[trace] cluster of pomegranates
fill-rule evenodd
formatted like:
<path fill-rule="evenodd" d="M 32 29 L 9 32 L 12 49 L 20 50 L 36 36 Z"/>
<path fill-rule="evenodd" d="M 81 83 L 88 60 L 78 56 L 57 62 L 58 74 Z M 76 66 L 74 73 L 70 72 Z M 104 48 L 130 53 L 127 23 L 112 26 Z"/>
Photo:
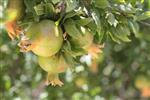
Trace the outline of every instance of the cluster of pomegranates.
<path fill-rule="evenodd" d="M 64 29 L 58 24 L 56 24 L 53 20 L 46 18 L 48 19 L 42 19 L 37 22 L 33 22 L 31 25 L 26 28 L 25 29 L 19 26 L 17 22 L 23 18 L 23 15 L 25 11 L 24 2 L 24 0 L 9 0 L 7 10 L 6 8 L 7 19 L 5 22 L 5 26 L 8 33 L 11 39 L 16 39 L 14 38 L 19 37 L 20 40 L 19 45 L 21 51 L 24 52 L 32 51 L 35 55 L 37 55 L 39 65 L 42 69 L 48 73 L 47 77 L 46 84 L 50 84 L 54 86 L 57 85 L 62 86 L 63 84 L 59 79 L 59 73 L 65 72 L 68 67 L 71 66 L 66 60 L 62 53 L 61 52 L 61 48 L 62 48 L 65 41 L 67 41 L 67 40 L 66 36 L 70 37 L 68 41 L 70 41 L 76 45 L 80 46 L 84 51 L 85 49 L 85 54 L 89 54 L 92 56 L 92 60 L 93 59 L 97 58 L 97 54 L 102 52 L 101 49 L 102 47 L 103 49 L 103 45 L 99 45 L 94 43 L 93 40 L 93 35 L 90 30 L 84 27 L 82 27 L 81 32 L 85 34 L 78 34 L 78 38 L 73 38 L 70 36 L 68 36 L 68 28 L 67 25 L 69 25 L 69 20 L 67 20 L 63 23 L 65 24 Z M 77 56 L 82 56 L 83 54 L 79 55 Z"/>

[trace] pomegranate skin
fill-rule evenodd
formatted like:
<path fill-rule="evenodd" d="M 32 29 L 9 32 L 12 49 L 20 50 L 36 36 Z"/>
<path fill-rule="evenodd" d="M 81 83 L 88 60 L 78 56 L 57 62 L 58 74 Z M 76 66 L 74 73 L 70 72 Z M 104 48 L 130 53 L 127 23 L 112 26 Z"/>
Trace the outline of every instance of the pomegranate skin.
<path fill-rule="evenodd" d="M 60 49 L 62 45 L 63 41 L 62 30 L 56 26 L 54 22 L 50 20 L 44 20 L 38 23 L 35 23 L 30 26 L 26 33 L 26 35 L 30 40 L 32 45 L 30 46 L 32 47 L 31 50 L 34 53 L 39 56 L 45 57 L 49 57 L 57 53 Z M 57 37 L 56 34 L 59 34 Z M 57 33 L 58 32 L 60 33 Z"/>

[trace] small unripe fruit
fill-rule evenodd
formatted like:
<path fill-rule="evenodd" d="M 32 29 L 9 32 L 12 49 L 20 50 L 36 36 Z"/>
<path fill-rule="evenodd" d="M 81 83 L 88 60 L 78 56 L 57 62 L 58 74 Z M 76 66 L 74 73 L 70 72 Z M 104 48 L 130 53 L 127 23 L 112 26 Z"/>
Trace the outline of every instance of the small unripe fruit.
<path fill-rule="evenodd" d="M 24 6 L 24 0 L 8 0 L 8 5 L 6 9 L 5 25 L 5 27 L 7 31 L 10 38 L 13 39 L 19 35 L 21 30 L 21 28 L 17 25 L 17 21 L 21 19 L 24 14 L 25 7 Z"/>
<path fill-rule="evenodd" d="M 135 86 L 139 89 L 150 88 L 150 79 L 149 79 L 145 76 L 141 75 L 137 77 L 135 81 Z"/>
<path fill-rule="evenodd" d="M 26 33 L 26 35 L 29 39 L 31 42 L 31 51 L 33 51 L 36 55 L 44 57 L 49 57 L 57 53 L 60 49 L 62 45 L 63 41 L 62 30 L 56 26 L 54 22 L 50 20 L 45 20 L 41 21 L 39 23 L 35 23 L 30 26 Z M 58 34 L 58 36 L 55 35 Z M 57 29 L 59 30 L 56 30 Z"/>
<path fill-rule="evenodd" d="M 63 84 L 59 79 L 59 78 L 58 74 L 67 71 L 65 70 L 69 67 L 65 60 L 62 56 L 58 57 L 56 56 L 52 56 L 50 57 L 38 57 L 38 62 L 41 68 L 47 72 L 48 72 L 47 80 L 47 84 L 50 84 L 55 86 L 56 85 L 62 86 Z"/>
<path fill-rule="evenodd" d="M 46 71 L 46 72 L 53 73 L 61 73 L 65 71 L 68 66 L 68 65 L 65 60 L 62 56 L 58 57 L 56 56 L 52 56 L 50 57 L 38 57 L 38 62 L 42 69 Z"/>
<path fill-rule="evenodd" d="M 87 29 L 82 27 L 81 29 L 83 29 L 80 31 L 83 31 L 81 32 L 85 34 L 81 34 L 77 37 L 79 38 L 74 39 L 74 38 L 71 40 L 74 44 L 79 46 L 83 48 L 86 52 L 92 56 L 92 58 L 98 58 L 98 54 L 101 53 L 102 53 L 101 47 L 102 48 L 105 46 L 103 45 L 98 45 L 93 42 L 94 37 L 92 33 L 89 33 L 91 32 Z"/>
<path fill-rule="evenodd" d="M 93 36 L 86 28 L 84 34 L 79 34 L 78 38 L 79 37 L 80 38 L 72 39 L 72 40 L 74 43 L 80 46 L 84 49 L 87 49 L 93 42 Z"/>
<path fill-rule="evenodd" d="M 25 9 L 24 4 L 24 0 L 8 0 L 8 5 L 6 9 L 6 22 L 14 21 L 18 20 L 23 16 L 24 12 L 24 7 Z"/>

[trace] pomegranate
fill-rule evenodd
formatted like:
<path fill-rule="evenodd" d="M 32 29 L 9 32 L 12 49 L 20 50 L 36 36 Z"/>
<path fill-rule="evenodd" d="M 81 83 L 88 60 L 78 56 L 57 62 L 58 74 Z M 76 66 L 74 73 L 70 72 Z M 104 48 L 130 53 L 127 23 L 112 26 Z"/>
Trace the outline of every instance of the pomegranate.
<path fill-rule="evenodd" d="M 82 27 L 81 30 L 84 34 L 83 35 L 79 35 L 79 38 L 73 39 L 72 38 L 72 42 L 78 45 L 84 49 L 86 51 L 87 51 L 88 54 L 92 55 L 93 58 L 97 58 L 98 57 L 98 53 L 102 53 L 101 47 L 102 48 L 105 46 L 103 45 L 98 45 L 93 42 L 93 37 L 94 39 L 93 34 L 91 34 L 89 30 L 85 28 Z"/>
<path fill-rule="evenodd" d="M 139 89 L 150 88 L 150 81 L 146 76 L 140 75 L 136 78 L 135 82 L 135 86 Z"/>
<path fill-rule="evenodd" d="M 49 57 L 57 53 L 60 49 L 62 45 L 63 41 L 62 30 L 56 26 L 54 22 L 50 20 L 43 20 L 37 23 L 33 23 L 26 32 L 26 37 L 28 37 L 31 44 L 28 46 L 27 46 L 26 50 L 29 51 L 29 50 L 34 51 L 32 52 L 39 56 L 45 57 Z M 57 34 L 58 36 L 55 35 Z"/>
<path fill-rule="evenodd" d="M 24 7 L 25 9 L 24 4 L 24 0 L 9 0 L 8 3 L 8 5 L 6 11 L 6 17 L 5 26 L 7 31 L 10 38 L 13 39 L 21 32 L 21 28 L 17 25 L 17 21 L 21 19 L 24 13 Z"/>
<path fill-rule="evenodd" d="M 44 57 L 40 57 L 39 55 L 38 60 L 38 62 L 40 66 L 44 71 L 48 72 L 47 80 L 47 84 L 50 84 L 55 86 L 56 85 L 62 86 L 63 84 L 59 79 L 58 74 L 61 73 L 65 72 L 68 67 L 68 65 L 63 57 L 64 56 L 56 57 L 58 56 Z"/>

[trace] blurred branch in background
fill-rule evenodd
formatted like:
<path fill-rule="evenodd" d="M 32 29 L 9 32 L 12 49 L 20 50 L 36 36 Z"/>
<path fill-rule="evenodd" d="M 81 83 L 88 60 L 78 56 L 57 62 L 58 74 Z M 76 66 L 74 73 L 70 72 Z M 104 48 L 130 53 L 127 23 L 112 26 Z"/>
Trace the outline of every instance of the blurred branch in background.
<path fill-rule="evenodd" d="M 40 86 L 38 86 L 33 90 L 32 91 L 32 96 L 33 100 L 40 100 L 39 95 L 40 97 L 40 94 L 44 91 L 45 87 L 46 87 L 45 82 L 42 82 L 38 85 Z"/>

